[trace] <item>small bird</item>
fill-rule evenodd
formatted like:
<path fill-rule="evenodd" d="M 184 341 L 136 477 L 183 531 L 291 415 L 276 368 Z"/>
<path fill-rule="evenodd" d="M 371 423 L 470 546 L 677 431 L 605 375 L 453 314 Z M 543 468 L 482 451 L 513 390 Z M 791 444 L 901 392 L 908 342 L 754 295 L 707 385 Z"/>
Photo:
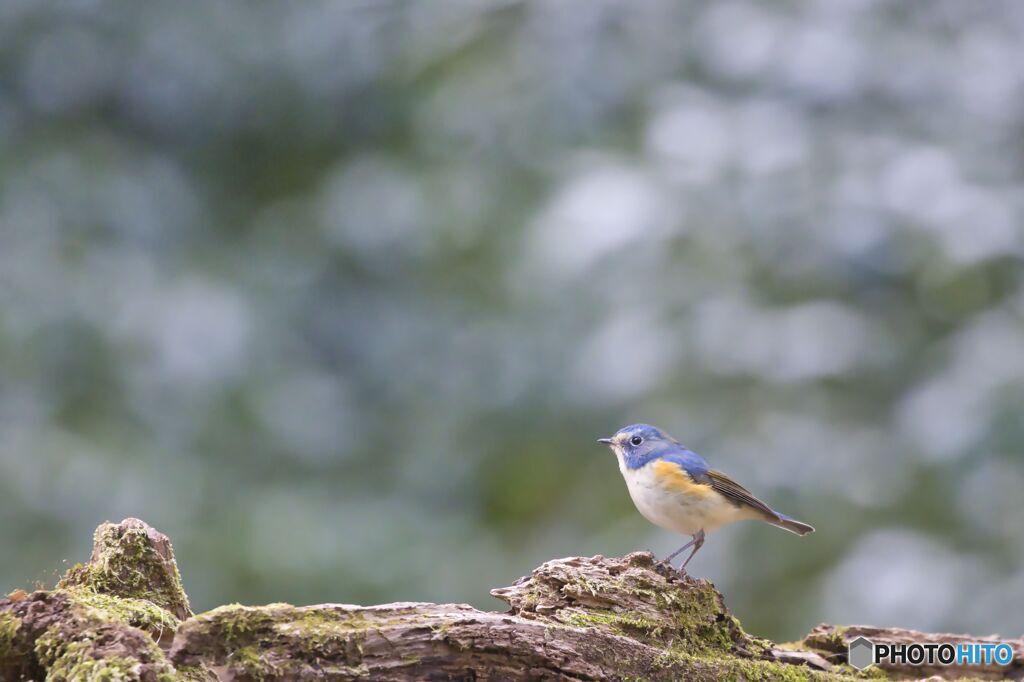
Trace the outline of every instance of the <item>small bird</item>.
<path fill-rule="evenodd" d="M 802 536 L 815 531 L 812 526 L 775 511 L 725 474 L 710 468 L 705 460 L 656 427 L 645 424 L 635 424 L 623 428 L 610 438 L 601 438 L 597 442 L 609 445 L 616 454 L 621 472 L 635 506 L 647 520 L 662 528 L 691 536 L 692 540 L 666 558 L 669 562 L 689 547 L 693 549 L 679 569 L 684 575 L 686 566 L 704 543 L 706 533 L 739 520 L 761 520 Z"/>

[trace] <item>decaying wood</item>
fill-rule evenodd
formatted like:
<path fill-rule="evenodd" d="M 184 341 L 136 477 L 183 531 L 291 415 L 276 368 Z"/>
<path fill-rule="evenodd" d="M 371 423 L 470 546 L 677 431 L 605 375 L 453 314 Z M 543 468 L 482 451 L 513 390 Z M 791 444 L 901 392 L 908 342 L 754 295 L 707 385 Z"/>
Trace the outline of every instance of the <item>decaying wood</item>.
<path fill-rule="evenodd" d="M 621 557 L 570 558 L 547 562 L 511 586 L 491 591 L 511 607 L 506 613 L 484 612 L 466 605 L 407 602 L 372 606 L 333 604 L 299 607 L 283 604 L 260 606 L 230 605 L 192 616 L 167 538 L 140 521 L 131 519 L 99 527 L 90 563 L 72 568 L 53 591 L 15 592 L 0 602 L 0 680 L 306 680 L 512 679 L 581 680 L 855 679 L 863 676 L 845 663 L 846 642 L 861 635 L 880 641 L 981 639 L 876 628 L 819 626 L 801 644 L 780 646 L 746 633 L 711 583 L 682 576 L 644 551 Z M 908 678 L 937 674 L 948 677 L 1019 678 L 1024 672 L 1024 648 L 1020 640 L 1010 640 L 1016 655 L 1011 667 L 974 669 L 889 669 L 871 672 L 871 677 Z"/>

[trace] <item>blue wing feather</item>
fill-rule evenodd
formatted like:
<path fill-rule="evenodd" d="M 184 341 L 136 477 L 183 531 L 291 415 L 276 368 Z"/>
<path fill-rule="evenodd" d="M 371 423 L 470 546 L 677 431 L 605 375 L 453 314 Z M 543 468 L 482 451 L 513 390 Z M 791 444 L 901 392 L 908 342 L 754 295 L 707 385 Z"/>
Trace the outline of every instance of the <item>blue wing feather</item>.
<path fill-rule="evenodd" d="M 677 464 L 696 480 L 702 479 L 709 469 L 707 462 L 698 454 L 682 446 L 678 446 L 660 457 L 664 460 Z"/>

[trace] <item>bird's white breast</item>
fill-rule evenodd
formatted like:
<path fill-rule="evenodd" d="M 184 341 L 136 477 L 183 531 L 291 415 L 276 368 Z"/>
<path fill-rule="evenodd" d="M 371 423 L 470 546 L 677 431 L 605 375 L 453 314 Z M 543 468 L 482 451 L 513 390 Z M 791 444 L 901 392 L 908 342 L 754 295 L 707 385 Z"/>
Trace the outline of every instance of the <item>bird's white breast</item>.
<path fill-rule="evenodd" d="M 620 455 L 619 460 L 620 469 L 634 504 L 644 517 L 654 524 L 671 531 L 692 535 L 702 529 L 708 532 L 729 523 L 751 517 L 718 494 L 697 494 L 673 489 L 665 484 L 665 480 L 656 476 L 654 463 L 649 463 L 637 469 L 629 469 Z"/>

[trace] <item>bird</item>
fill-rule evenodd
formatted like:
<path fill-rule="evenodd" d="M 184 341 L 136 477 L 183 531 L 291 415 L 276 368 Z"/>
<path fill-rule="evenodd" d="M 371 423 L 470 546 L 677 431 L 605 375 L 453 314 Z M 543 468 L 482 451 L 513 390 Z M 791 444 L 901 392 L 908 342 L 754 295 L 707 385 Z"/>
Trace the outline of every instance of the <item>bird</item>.
<path fill-rule="evenodd" d="M 636 508 L 648 521 L 664 529 L 691 536 L 691 540 L 666 558 L 669 563 L 686 549 L 693 548 L 679 569 L 680 574 L 686 575 L 686 567 L 703 545 L 707 533 L 734 522 L 744 520 L 760 520 L 802 536 L 812 533 L 815 529 L 807 524 L 774 510 L 725 474 L 711 468 L 704 459 L 661 430 L 648 424 L 634 424 L 620 429 L 611 437 L 598 439 L 599 443 L 610 446 L 617 457 L 620 470 Z"/>

